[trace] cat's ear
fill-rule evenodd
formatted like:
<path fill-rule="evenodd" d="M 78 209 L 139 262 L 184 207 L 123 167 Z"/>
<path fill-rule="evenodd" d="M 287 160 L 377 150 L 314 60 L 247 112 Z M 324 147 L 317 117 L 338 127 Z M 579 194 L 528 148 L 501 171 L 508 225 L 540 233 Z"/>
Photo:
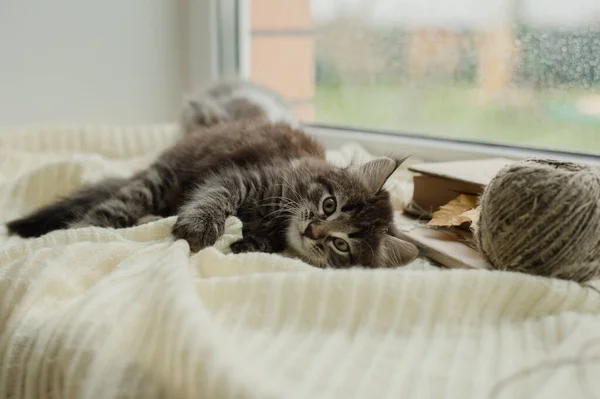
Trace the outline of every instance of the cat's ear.
<path fill-rule="evenodd" d="M 402 161 L 395 160 L 387 157 L 380 157 L 364 163 L 350 166 L 348 170 L 364 182 L 370 191 L 374 193 L 378 192 L 383 186 L 392 173 L 399 167 Z"/>
<path fill-rule="evenodd" d="M 378 255 L 376 258 L 376 262 L 375 266 L 389 268 L 406 265 L 411 262 L 417 257 L 419 252 L 417 247 L 413 244 L 389 234 L 385 234 L 382 238 L 379 249 Z"/>

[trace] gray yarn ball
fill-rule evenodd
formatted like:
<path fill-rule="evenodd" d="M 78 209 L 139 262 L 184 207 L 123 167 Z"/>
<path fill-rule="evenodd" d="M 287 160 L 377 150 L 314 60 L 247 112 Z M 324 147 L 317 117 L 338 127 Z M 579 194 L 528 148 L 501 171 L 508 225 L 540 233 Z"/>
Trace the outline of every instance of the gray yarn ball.
<path fill-rule="evenodd" d="M 587 166 L 556 161 L 532 159 L 511 164 L 500 171 L 485 189 L 480 201 L 481 211 L 475 235 L 479 250 L 495 269 L 506 270 L 583 282 L 600 276 L 600 170 Z"/>

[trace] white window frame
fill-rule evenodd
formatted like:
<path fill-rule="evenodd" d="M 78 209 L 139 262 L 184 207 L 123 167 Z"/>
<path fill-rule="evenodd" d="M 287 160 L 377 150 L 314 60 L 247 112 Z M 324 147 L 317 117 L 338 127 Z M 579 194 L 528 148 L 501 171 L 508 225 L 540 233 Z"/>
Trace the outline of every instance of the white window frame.
<path fill-rule="evenodd" d="M 245 78 L 249 78 L 248 60 L 249 43 L 248 24 L 249 15 L 248 8 L 248 0 L 184 0 L 181 4 L 182 22 L 182 40 L 186 49 L 184 56 L 184 71 L 186 91 L 195 90 L 215 80 L 240 76 Z"/>
<path fill-rule="evenodd" d="M 537 149 L 515 146 L 452 139 L 440 137 L 396 132 L 385 132 L 315 124 L 306 124 L 306 131 L 314 135 L 328 148 L 337 148 L 350 142 L 358 143 L 371 153 L 377 155 L 394 154 L 415 156 L 426 161 L 446 161 L 500 157 L 515 159 L 536 158 L 549 158 L 595 165 L 600 165 L 600 156 L 559 151 Z M 219 67 L 215 77 L 229 76 L 235 74 L 244 78 L 250 78 L 250 29 L 249 0 L 190 0 L 188 1 L 223 2 L 216 10 L 218 14 L 218 25 L 216 29 L 219 46 L 227 46 L 237 52 L 236 57 L 229 51 L 222 51 L 218 63 Z"/>
<path fill-rule="evenodd" d="M 185 0 L 180 2 L 181 24 L 181 36 L 182 46 L 185 50 L 182 55 L 182 62 L 183 90 L 189 95 L 199 88 L 204 86 L 209 82 L 218 78 L 217 30 L 220 24 L 216 18 L 216 4 L 214 0 Z"/>
<path fill-rule="evenodd" d="M 563 161 L 576 162 L 591 165 L 600 166 L 600 156 L 559 151 L 537 149 L 515 146 L 463 140 L 457 140 L 435 136 L 430 136 L 397 132 L 388 132 L 338 127 L 325 125 L 309 124 L 305 129 L 316 137 L 328 148 L 337 148 L 350 142 L 354 142 L 362 146 L 372 154 L 381 155 L 391 154 L 415 156 L 426 161 L 439 161 L 439 162 L 502 157 L 516 160 L 530 158 L 548 158 Z"/>

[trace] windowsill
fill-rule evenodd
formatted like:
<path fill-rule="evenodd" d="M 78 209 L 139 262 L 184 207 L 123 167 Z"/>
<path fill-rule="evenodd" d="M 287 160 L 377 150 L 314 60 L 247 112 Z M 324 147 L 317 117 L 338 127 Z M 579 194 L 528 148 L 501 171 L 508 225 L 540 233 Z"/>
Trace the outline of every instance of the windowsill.
<path fill-rule="evenodd" d="M 560 160 L 600 166 L 600 157 L 598 156 L 557 151 L 542 150 L 502 145 L 471 142 L 399 133 L 378 132 L 311 124 L 305 127 L 307 132 L 316 136 L 328 148 L 338 148 L 342 145 L 351 142 L 355 142 L 359 144 L 372 154 L 378 155 L 395 154 L 400 156 L 409 155 L 415 156 L 426 161 L 447 161 L 501 157 L 514 159 L 537 158 L 550 158 Z"/>

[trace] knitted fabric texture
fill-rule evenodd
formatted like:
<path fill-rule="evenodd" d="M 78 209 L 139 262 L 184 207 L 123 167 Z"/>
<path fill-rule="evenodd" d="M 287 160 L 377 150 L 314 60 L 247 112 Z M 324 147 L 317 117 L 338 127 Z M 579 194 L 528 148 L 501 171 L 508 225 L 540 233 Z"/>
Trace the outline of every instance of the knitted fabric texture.
<path fill-rule="evenodd" d="M 600 329 L 600 294 L 574 283 L 507 272 L 440 270 L 420 261 L 398 270 L 319 270 L 293 259 L 267 254 L 229 255 L 226 247 L 241 235 L 240 221 L 229 218 L 224 236 L 211 248 L 191 255 L 185 242 L 172 240 L 170 232 L 174 217 L 133 228 L 120 230 L 89 228 L 55 232 L 34 240 L 4 237 L 0 247 L 0 398 L 325 398 L 550 398 L 581 397 L 585 391 L 600 395 L 600 380 L 585 377 L 594 365 L 547 367 L 518 379 L 510 378 L 528 368 L 572 358 L 586 348 L 586 356 L 599 356 L 599 348 L 585 345 L 598 337 Z M 0 136 L 0 217 L 6 221 L 102 176 L 132 174 L 177 137 L 171 126 L 139 129 L 34 129 Z M 340 163 L 364 152 L 354 146 L 328 154 Z M 401 188 L 405 183 L 397 179 L 393 184 Z"/>

